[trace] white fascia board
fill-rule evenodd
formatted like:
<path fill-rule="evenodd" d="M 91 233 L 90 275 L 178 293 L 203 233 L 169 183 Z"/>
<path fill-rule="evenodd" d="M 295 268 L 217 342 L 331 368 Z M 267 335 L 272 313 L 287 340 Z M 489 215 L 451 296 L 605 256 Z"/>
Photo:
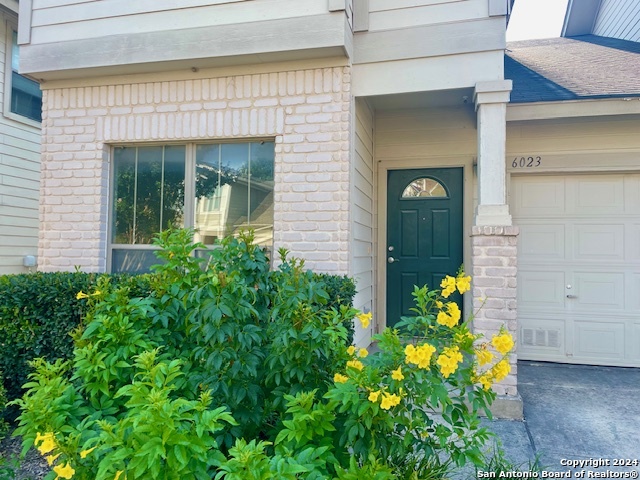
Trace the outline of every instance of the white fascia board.
<path fill-rule="evenodd" d="M 388 95 L 402 93 L 435 91 L 475 87 L 478 82 L 500 80 L 504 78 L 503 61 L 503 50 L 492 51 L 433 57 L 380 62 L 364 64 L 354 64 L 352 68 L 352 94 L 356 96 L 365 96 Z"/>
<path fill-rule="evenodd" d="M 517 104 L 508 104 L 507 109 L 507 121 L 519 121 L 582 117 L 614 115 L 619 115 L 640 114 L 640 97 L 624 97 L 626 98 L 589 99 L 552 102 L 521 103 Z"/>

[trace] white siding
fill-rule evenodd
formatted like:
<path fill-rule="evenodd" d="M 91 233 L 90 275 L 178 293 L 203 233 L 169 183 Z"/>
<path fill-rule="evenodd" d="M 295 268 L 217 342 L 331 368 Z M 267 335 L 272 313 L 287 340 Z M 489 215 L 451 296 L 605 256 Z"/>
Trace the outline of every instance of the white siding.
<path fill-rule="evenodd" d="M 622 115 L 614 117 L 593 117 L 526 122 L 508 122 L 507 127 L 507 161 L 512 156 L 529 154 L 564 155 L 572 153 L 590 154 L 602 154 L 606 162 L 601 161 L 594 165 L 606 169 L 608 165 L 613 166 L 612 161 L 606 154 L 640 151 L 640 116 L 634 115 Z M 579 154 L 575 161 L 582 162 Z M 640 168 L 640 160 L 635 164 Z M 552 168 L 553 164 L 546 167 Z M 583 156 L 584 162 L 587 157 Z M 580 166 L 579 162 L 576 167 Z"/>
<path fill-rule="evenodd" d="M 378 113 L 376 117 L 376 159 L 380 161 L 410 159 L 426 159 L 430 157 L 455 156 L 471 157 L 476 155 L 477 134 L 475 124 L 475 114 L 472 107 L 467 108 L 447 108 L 406 110 Z M 424 167 L 429 167 L 427 162 Z"/>
<path fill-rule="evenodd" d="M 446 89 L 473 87 L 479 81 L 499 80 L 503 78 L 503 58 L 506 23 L 504 16 L 489 16 L 489 0 L 369 0 L 369 15 L 354 35 L 353 61 L 354 67 L 353 91 L 356 96 L 367 96 Z"/>
<path fill-rule="evenodd" d="M 328 12 L 327 0 L 193 0 L 185 0 L 178 2 L 171 0 L 128 0 L 90 1 L 34 0 L 32 21 L 31 44 L 40 44 L 70 40 L 78 40 L 115 35 L 122 35 L 234 24 L 324 14 Z"/>
<path fill-rule="evenodd" d="M 600 6 L 599 12 L 593 28 L 593 34 L 598 36 L 611 37 L 631 41 L 640 42 L 640 2 L 637 0 L 603 0 Z"/>
<path fill-rule="evenodd" d="M 484 18 L 489 16 L 487 0 L 370 0 L 370 31 L 395 29 L 423 25 L 458 22 Z"/>
<path fill-rule="evenodd" d="M 0 104 L 0 167 L 0 274 L 15 273 L 23 273 L 28 270 L 22 266 L 24 255 L 37 255 L 38 231 L 38 209 L 40 166 L 40 134 L 39 129 L 8 118 L 4 114 L 5 68 L 7 29 L 6 19 L 0 16 Z"/>
<path fill-rule="evenodd" d="M 353 180 L 351 200 L 351 238 L 352 246 L 350 250 L 352 255 L 350 272 L 356 281 L 357 294 L 354 300 L 354 306 L 364 311 L 373 311 L 374 285 L 374 239 L 375 171 L 373 159 L 373 114 L 368 104 L 364 101 L 358 100 L 355 107 L 355 124 L 353 168 Z M 368 329 L 364 331 L 357 322 L 356 329 L 355 342 L 359 345 L 365 346 L 369 344 L 376 317 Z"/>

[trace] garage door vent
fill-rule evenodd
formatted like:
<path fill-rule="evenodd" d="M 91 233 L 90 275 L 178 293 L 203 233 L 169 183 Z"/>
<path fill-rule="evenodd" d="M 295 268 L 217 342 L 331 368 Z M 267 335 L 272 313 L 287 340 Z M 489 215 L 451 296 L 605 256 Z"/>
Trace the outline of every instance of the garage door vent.
<path fill-rule="evenodd" d="M 549 347 L 558 348 L 560 345 L 560 338 L 559 331 L 554 329 L 547 330 L 541 329 L 524 328 L 522 331 L 522 344 L 528 346 Z"/>

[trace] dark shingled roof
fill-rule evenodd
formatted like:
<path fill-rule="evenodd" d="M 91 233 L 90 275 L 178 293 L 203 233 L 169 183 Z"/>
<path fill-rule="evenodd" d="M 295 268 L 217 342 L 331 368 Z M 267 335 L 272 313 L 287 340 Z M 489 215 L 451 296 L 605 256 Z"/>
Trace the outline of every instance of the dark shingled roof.
<path fill-rule="evenodd" d="M 589 35 L 570 37 L 513 42 L 508 43 L 505 59 L 505 78 L 513 80 L 513 90 L 511 94 L 511 103 L 537 102 L 585 99 L 627 97 L 640 97 L 640 43 Z"/>

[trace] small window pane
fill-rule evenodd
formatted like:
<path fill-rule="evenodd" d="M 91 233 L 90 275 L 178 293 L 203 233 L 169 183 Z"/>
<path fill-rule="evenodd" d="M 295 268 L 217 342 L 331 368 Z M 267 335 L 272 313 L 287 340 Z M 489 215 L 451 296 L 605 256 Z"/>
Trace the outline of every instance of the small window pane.
<path fill-rule="evenodd" d="M 273 142 L 256 142 L 240 144 L 200 145 L 196 147 L 196 178 L 197 176 L 195 226 L 198 233 L 196 239 L 210 246 L 217 239 L 250 228 L 256 232 L 256 243 L 265 246 L 271 246 L 273 237 L 273 192 L 274 146 Z"/>
<path fill-rule="evenodd" d="M 403 190 L 402 198 L 440 197 L 448 197 L 445 187 L 435 180 L 430 178 L 421 178 L 413 181 Z"/>
<path fill-rule="evenodd" d="M 138 274 L 149 273 L 152 266 L 163 262 L 155 256 L 155 250 L 149 249 L 142 250 L 138 249 L 118 249 L 112 249 L 112 263 L 111 273 L 127 273 Z"/>
<path fill-rule="evenodd" d="M 134 225 L 135 191 L 136 175 L 135 171 L 136 159 L 136 148 L 116 148 L 114 154 L 114 190 L 113 213 L 113 231 L 112 242 L 118 244 L 130 244 L 134 243 Z"/>
<path fill-rule="evenodd" d="M 18 114 L 41 123 L 42 105 L 42 93 L 38 83 L 19 74 L 19 48 L 17 42 L 17 34 L 14 30 L 13 35 L 13 43 L 11 53 L 12 74 L 11 75 L 11 91 L 10 112 Z"/>
<path fill-rule="evenodd" d="M 169 227 L 184 227 L 184 206 L 185 146 L 171 146 L 169 147 L 146 147 L 142 148 L 130 147 L 116 148 L 114 155 L 114 166 L 113 243 L 118 244 L 150 244 L 157 233 Z"/>

